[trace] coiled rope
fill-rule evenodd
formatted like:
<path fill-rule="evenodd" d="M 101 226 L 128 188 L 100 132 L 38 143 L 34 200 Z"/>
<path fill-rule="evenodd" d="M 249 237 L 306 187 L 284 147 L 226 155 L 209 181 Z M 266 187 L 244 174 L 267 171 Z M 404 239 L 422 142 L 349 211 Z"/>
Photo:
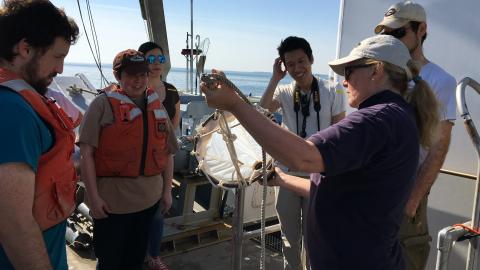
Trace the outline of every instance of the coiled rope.
<path fill-rule="evenodd" d="M 238 179 L 240 184 L 238 188 L 242 188 L 247 185 L 247 184 L 241 173 L 238 165 L 240 161 L 238 160 L 233 143 L 235 137 L 228 126 L 225 116 L 222 110 L 215 110 L 220 118 L 220 128 L 228 150 L 237 174 Z M 265 270 L 265 249 L 266 251 L 265 242 L 265 221 L 266 217 L 265 212 L 265 208 L 267 193 L 267 177 L 268 175 L 266 163 L 266 154 L 262 147 L 262 172 L 263 176 L 262 187 L 261 218 L 261 244 L 260 267 L 261 270 Z M 219 83 L 223 83 L 232 89 L 248 104 L 253 106 L 246 96 L 229 80 L 223 75 L 211 73 L 213 74 L 202 74 L 201 81 L 205 83 L 209 89 L 216 89 Z"/>

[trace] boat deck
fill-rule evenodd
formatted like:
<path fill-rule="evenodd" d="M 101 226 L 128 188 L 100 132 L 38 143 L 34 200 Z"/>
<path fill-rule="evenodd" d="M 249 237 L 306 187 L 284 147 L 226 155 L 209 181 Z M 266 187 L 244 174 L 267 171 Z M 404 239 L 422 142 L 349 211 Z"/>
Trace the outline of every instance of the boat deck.
<path fill-rule="evenodd" d="M 205 247 L 193 249 L 182 253 L 178 253 L 164 257 L 164 262 L 173 270 L 220 270 L 231 269 L 232 249 L 231 241 L 223 241 Z M 80 251 L 67 247 L 67 255 L 69 266 L 69 270 L 94 270 L 97 263 L 92 251 Z M 242 269 L 249 270 L 259 269 L 260 257 L 261 248 L 259 244 L 251 240 L 246 240 L 243 246 L 243 254 Z M 266 269 L 283 269 L 283 261 L 282 254 L 266 249 Z"/>
<path fill-rule="evenodd" d="M 436 253 L 436 241 L 438 231 L 449 225 L 460 223 L 470 220 L 474 192 L 476 182 L 471 180 L 447 175 L 441 173 L 430 193 L 428 211 L 430 232 L 433 239 L 431 246 L 429 261 L 426 269 L 431 270 L 435 269 Z M 195 244 L 195 237 L 184 238 L 191 239 L 190 247 L 177 246 L 176 252 L 170 252 L 165 255 L 164 260 L 171 269 L 179 270 L 186 269 L 210 270 L 221 269 L 231 269 L 232 247 L 230 238 L 222 236 L 215 241 L 211 241 L 204 245 Z M 86 270 L 95 269 L 96 261 L 92 252 L 86 251 L 78 251 L 67 247 L 69 270 Z M 248 239 L 243 246 L 243 256 L 242 269 L 259 269 L 259 262 L 261 249 L 258 243 Z M 455 245 L 452 251 L 449 265 L 451 269 L 465 269 L 467 242 L 460 242 Z M 283 261 L 281 253 L 266 249 L 266 269 L 282 269 Z M 189 246 L 186 242 L 182 240 L 182 246 Z"/>

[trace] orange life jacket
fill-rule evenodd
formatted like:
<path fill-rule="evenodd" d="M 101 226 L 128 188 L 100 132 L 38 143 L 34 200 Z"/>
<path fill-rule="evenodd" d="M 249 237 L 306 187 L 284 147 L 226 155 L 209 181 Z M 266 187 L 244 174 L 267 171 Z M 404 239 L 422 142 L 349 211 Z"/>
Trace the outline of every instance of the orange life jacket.
<path fill-rule="evenodd" d="M 152 90 L 147 90 L 147 104 L 146 108 L 147 118 L 147 139 L 144 143 L 144 125 L 142 112 L 128 96 L 120 89 L 114 89 L 105 93 L 107 96 L 114 115 L 114 123 L 102 128 L 100 135 L 98 146 L 95 152 L 95 163 L 97 176 L 104 176 L 135 177 L 139 176 L 142 169 L 145 176 L 149 176 L 161 174 L 164 170 L 168 154 L 167 144 L 168 126 L 167 119 L 168 115 L 160 101 L 156 92 Z M 144 160 L 144 168 L 141 168 L 141 163 L 142 157 Z M 146 142 L 146 151 L 142 154 L 144 147 Z"/>
<path fill-rule="evenodd" d="M 35 175 L 35 188 L 33 210 L 33 215 L 42 231 L 47 229 L 63 221 L 72 213 L 75 208 L 75 201 L 74 197 L 77 179 L 72 159 L 72 155 L 74 150 L 74 142 L 75 136 L 73 130 L 73 123 L 70 117 L 52 100 L 47 99 L 36 92 L 32 87 L 13 72 L 0 68 L 0 85 L 4 86 L 20 94 L 36 112 L 43 121 L 47 123 L 53 133 L 55 140 L 52 147 L 40 156 L 37 172 Z"/>

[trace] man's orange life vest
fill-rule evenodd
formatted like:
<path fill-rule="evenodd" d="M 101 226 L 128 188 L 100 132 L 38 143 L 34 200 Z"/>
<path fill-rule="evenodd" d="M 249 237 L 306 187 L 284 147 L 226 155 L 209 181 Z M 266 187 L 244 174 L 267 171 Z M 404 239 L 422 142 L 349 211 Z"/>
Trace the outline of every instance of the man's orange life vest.
<path fill-rule="evenodd" d="M 121 89 L 115 89 L 106 93 L 114 115 L 114 123 L 102 128 L 100 135 L 98 146 L 95 152 L 95 163 L 97 176 L 132 177 L 138 177 L 143 170 L 143 175 L 148 176 L 161 174 L 164 170 L 168 155 L 167 143 L 168 127 L 167 119 L 168 115 L 162 105 L 156 92 L 152 90 L 147 90 L 146 122 L 148 126 L 144 130 L 144 123 L 142 111 L 135 104 Z M 147 131 L 147 138 L 144 142 L 144 131 Z M 142 157 L 144 161 L 144 167 L 141 169 Z M 146 149 L 145 153 L 142 152 Z"/>
<path fill-rule="evenodd" d="M 72 159 L 72 155 L 74 150 L 74 141 L 73 122 L 61 108 L 56 104 L 54 100 L 50 100 L 42 96 L 31 86 L 14 73 L 10 71 L 0 68 L 0 85 L 4 86 L 20 94 L 50 128 L 53 133 L 55 141 L 52 147 L 40 156 L 37 172 L 35 175 L 35 188 L 33 210 L 33 215 L 42 231 L 47 229 L 63 221 L 72 213 L 75 208 L 75 201 L 74 197 L 77 178 Z"/>

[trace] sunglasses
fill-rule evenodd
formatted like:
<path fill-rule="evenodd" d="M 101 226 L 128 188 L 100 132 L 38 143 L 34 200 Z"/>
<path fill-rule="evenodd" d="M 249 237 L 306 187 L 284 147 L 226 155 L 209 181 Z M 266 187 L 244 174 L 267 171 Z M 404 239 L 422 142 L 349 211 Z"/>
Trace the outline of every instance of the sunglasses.
<path fill-rule="evenodd" d="M 407 30 L 411 28 L 409 27 L 403 27 L 390 31 L 381 33 L 384 35 L 389 35 L 394 37 L 398 39 L 403 38 L 406 34 Z"/>
<path fill-rule="evenodd" d="M 349 80 L 350 75 L 352 74 L 355 69 L 363 68 L 375 65 L 373 63 L 371 64 L 363 64 L 347 66 L 344 67 L 344 76 L 345 80 Z"/>
<path fill-rule="evenodd" d="M 148 64 L 154 64 L 158 58 L 158 62 L 161 64 L 162 64 L 166 62 L 166 57 L 163 55 L 149 55 L 148 57 L 147 55 L 147 60 Z"/>

